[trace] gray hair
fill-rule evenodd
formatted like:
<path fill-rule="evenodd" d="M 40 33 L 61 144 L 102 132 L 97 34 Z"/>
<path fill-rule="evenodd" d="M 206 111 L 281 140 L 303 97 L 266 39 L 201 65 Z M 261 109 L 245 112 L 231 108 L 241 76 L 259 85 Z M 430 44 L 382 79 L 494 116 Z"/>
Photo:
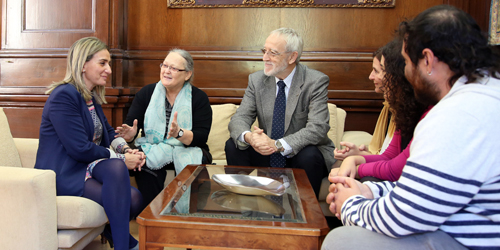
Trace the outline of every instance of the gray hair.
<path fill-rule="evenodd" d="M 291 52 L 296 51 L 298 54 L 297 58 L 295 62 L 297 64 L 299 63 L 303 48 L 303 44 L 304 44 L 302 37 L 293 29 L 289 28 L 280 28 L 271 32 L 270 35 L 276 35 L 283 36 L 286 42 L 286 47 L 285 47 L 287 52 Z"/>
<path fill-rule="evenodd" d="M 188 82 L 192 84 L 192 83 L 194 76 L 194 61 L 190 53 L 185 50 L 176 48 L 170 50 L 167 55 L 171 53 L 176 53 L 183 57 L 185 61 L 185 65 L 184 66 L 186 71 L 188 72 L 192 72 L 191 77 L 186 81 Z"/>

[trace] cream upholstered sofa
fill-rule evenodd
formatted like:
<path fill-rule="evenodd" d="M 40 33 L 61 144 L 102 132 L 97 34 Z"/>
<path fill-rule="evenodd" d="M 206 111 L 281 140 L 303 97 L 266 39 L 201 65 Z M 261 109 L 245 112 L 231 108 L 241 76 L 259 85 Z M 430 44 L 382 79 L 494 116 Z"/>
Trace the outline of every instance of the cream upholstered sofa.
<path fill-rule="evenodd" d="M 55 173 L 50 170 L 33 169 L 35 162 L 38 145 L 38 139 L 30 139 L 12 138 L 7 119 L 1 107 L 0 110 L 0 233 L 1 237 L 0 244 L 1 249 L 43 250 L 48 249 L 82 249 L 102 232 L 107 219 L 103 208 L 95 202 L 86 198 L 67 196 L 56 196 Z"/>
<path fill-rule="evenodd" d="M 219 165 L 226 165 L 226 158 L 224 150 L 225 143 L 229 138 L 228 124 L 232 115 L 235 113 L 238 106 L 233 104 L 223 104 L 219 105 L 212 105 L 213 115 L 212 127 L 209 136 L 207 144 L 213 157 L 213 163 Z M 333 141 L 335 145 L 340 145 L 339 141 L 347 141 L 352 142 L 358 145 L 362 144 L 369 145 L 372 136 L 369 133 L 361 131 L 344 131 L 344 126 L 346 115 L 346 113 L 343 109 L 335 107 L 337 106 L 329 103 L 328 106 L 330 114 L 330 129 L 327 135 Z M 325 200 L 328 193 L 329 182 L 327 178 L 324 178 L 323 181 L 318 199 L 321 207 L 325 215 L 330 216 L 334 216 L 329 210 Z M 340 165 L 336 163 L 335 165 Z"/>
<path fill-rule="evenodd" d="M 55 181 L 55 175 L 54 171 L 33 169 L 35 162 L 38 145 L 38 139 L 32 139 L 12 138 L 6 117 L 0 107 L 0 210 L 2 214 L 0 218 L 0 230 L 2 249 L 81 249 L 102 232 L 104 225 L 107 221 L 103 208 L 93 201 L 80 197 L 56 196 Z M 208 140 L 208 144 L 213 157 L 214 163 L 224 165 L 226 161 L 224 149 L 225 143 L 229 137 L 228 124 L 232 115 L 236 112 L 237 106 L 233 104 L 223 104 L 221 105 L 212 105 L 213 113 L 213 119 L 212 128 Z M 344 131 L 345 111 L 329 103 L 330 119 L 330 130 L 327 134 L 337 146 L 340 141 L 349 141 L 359 144 L 368 144 L 371 139 L 371 135 L 365 132 L 355 131 Z M 325 201 L 328 191 L 329 181 L 324 178 L 319 197 L 319 202 L 326 216 L 332 216 Z M 169 174 L 170 180 L 173 175 Z"/>

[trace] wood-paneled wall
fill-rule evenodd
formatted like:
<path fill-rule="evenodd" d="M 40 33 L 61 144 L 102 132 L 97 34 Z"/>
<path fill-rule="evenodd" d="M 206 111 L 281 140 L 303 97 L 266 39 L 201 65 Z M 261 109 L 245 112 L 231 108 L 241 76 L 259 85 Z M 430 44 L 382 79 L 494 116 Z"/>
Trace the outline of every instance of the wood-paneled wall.
<path fill-rule="evenodd" d="M 121 124 L 134 95 L 142 86 L 159 80 L 159 66 L 169 49 L 176 47 L 190 51 L 195 61 L 195 84 L 206 92 L 213 104 L 240 102 L 247 84 L 248 74 L 264 68 L 259 51 L 270 31 L 280 27 L 290 27 L 295 29 L 304 37 L 305 45 L 301 62 L 312 68 L 322 71 L 330 77 L 329 101 L 348 111 L 346 130 L 364 130 L 371 133 L 382 105 L 382 96 L 373 92 L 373 85 L 368 78 L 371 68 L 371 53 L 390 40 L 399 22 L 412 17 L 429 7 L 444 3 L 460 7 L 476 18 L 483 29 L 488 30 L 490 0 L 397 0 L 395 8 L 213 8 L 173 9 L 167 8 L 166 0 L 105 0 L 101 1 L 83 0 L 75 3 L 64 0 L 2 0 L 2 16 L 0 62 L 0 104 L 7 114 L 12 132 L 15 137 L 37 138 L 43 105 L 47 97 L 44 93 L 49 84 L 64 78 L 67 50 L 75 40 L 87 36 L 96 36 L 108 44 L 111 52 L 113 73 L 107 85 L 107 104 L 103 106 L 106 114 L 113 126 Z"/>

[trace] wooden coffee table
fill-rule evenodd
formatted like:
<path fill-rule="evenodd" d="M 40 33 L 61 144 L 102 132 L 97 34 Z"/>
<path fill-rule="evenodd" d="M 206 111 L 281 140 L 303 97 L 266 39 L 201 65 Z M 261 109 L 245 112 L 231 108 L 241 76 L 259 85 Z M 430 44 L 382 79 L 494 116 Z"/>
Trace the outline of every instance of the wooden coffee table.
<path fill-rule="evenodd" d="M 302 169 L 265 168 L 230 166 L 202 165 L 188 165 L 151 203 L 137 218 L 139 226 L 139 239 L 140 249 L 163 249 L 164 246 L 171 247 L 217 249 L 320 249 L 322 243 L 329 230 L 327 223 L 305 173 Z M 231 193 L 211 179 L 212 174 L 241 174 L 270 177 L 284 183 L 289 183 L 284 196 L 248 196 Z"/>

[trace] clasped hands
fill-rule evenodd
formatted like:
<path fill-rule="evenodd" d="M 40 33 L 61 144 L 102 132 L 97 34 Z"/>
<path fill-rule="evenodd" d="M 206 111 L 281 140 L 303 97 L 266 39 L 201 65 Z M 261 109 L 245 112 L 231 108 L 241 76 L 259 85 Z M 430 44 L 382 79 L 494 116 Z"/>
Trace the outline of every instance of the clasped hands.
<path fill-rule="evenodd" d="M 264 133 L 263 129 L 261 129 L 256 126 L 254 126 L 254 131 L 245 134 L 244 138 L 246 142 L 250 144 L 254 149 L 254 150 L 262 155 L 270 155 L 276 152 L 277 150 L 276 146 L 275 145 L 275 140 L 272 139 Z"/>
<path fill-rule="evenodd" d="M 369 199 L 373 199 L 373 195 L 369 187 L 354 179 L 349 177 L 337 176 L 329 176 L 329 181 L 332 183 L 329 188 L 329 193 L 326 198 L 326 203 L 330 204 L 329 208 L 332 213 L 340 220 L 341 210 L 344 203 L 347 199 L 355 195 L 361 195 Z"/>
<path fill-rule="evenodd" d="M 136 171 L 136 170 L 141 171 L 142 166 L 146 163 L 146 158 L 145 154 L 137 149 L 131 149 L 129 148 L 125 150 L 125 163 L 128 169 Z"/>
<path fill-rule="evenodd" d="M 125 163 L 128 169 L 136 171 L 137 170 L 141 171 L 142 166 L 145 164 L 146 158 L 145 154 L 137 149 L 131 149 L 129 148 L 125 150 Z M 137 133 L 137 124 L 138 122 L 136 118 L 133 123 L 133 127 L 131 127 L 126 124 L 122 124 L 122 126 L 116 127 L 118 128 L 114 131 L 118 134 L 114 137 L 121 137 L 125 139 L 125 141 L 129 142 L 133 140 L 133 139 Z"/>
<path fill-rule="evenodd" d="M 361 164 L 366 162 L 364 157 L 357 155 L 346 157 L 340 167 L 332 169 L 329 175 L 329 181 L 332 183 L 329 188 L 329 193 L 325 201 L 330 205 L 329 209 L 336 217 L 340 219 L 341 209 L 345 201 L 350 197 L 356 195 L 362 195 L 369 199 L 373 199 L 373 195 L 370 189 L 365 185 L 353 178 L 358 176 L 358 166 Z"/>
<path fill-rule="evenodd" d="M 346 142 L 340 142 L 340 145 L 345 147 L 343 149 L 335 148 L 334 151 L 334 157 L 338 160 L 342 160 L 341 167 L 332 169 L 329 176 L 342 176 L 354 178 L 359 177 L 358 172 L 358 166 L 366 162 L 365 158 L 361 155 L 367 155 L 371 154 L 367 149 L 365 145 L 356 146 L 354 143 Z"/>
<path fill-rule="evenodd" d="M 363 144 L 358 147 L 356 144 L 349 142 L 340 142 L 340 145 L 344 147 L 343 149 L 335 148 L 334 151 L 334 158 L 338 160 L 343 160 L 349 156 L 360 155 L 366 155 L 371 154 L 368 150 L 368 148 Z"/>

